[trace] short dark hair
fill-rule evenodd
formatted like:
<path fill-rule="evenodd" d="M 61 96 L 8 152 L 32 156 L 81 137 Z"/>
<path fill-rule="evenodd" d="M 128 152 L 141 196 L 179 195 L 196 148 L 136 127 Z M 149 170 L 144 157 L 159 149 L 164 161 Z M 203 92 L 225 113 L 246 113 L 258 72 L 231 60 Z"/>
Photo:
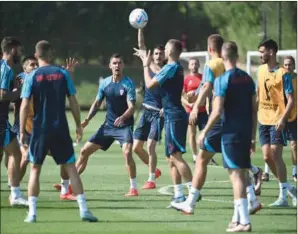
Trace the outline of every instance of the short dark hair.
<path fill-rule="evenodd" d="M 292 63 L 295 64 L 295 60 L 293 56 L 287 56 L 283 59 L 286 60 L 287 59 L 291 60 Z"/>
<path fill-rule="evenodd" d="M 214 50 L 218 53 L 222 52 L 221 51 L 222 46 L 224 42 L 224 39 L 218 34 L 213 34 L 209 36 L 207 42 L 208 42 L 208 46 Z"/>
<path fill-rule="evenodd" d="M 38 60 L 34 57 L 36 56 L 30 55 L 29 56 L 25 56 L 22 61 L 22 65 L 23 65 L 29 60 Z"/>
<path fill-rule="evenodd" d="M 182 45 L 181 41 L 175 39 L 171 39 L 167 42 L 174 48 L 174 51 L 180 55 L 182 52 Z"/>
<path fill-rule="evenodd" d="M 110 61 L 114 58 L 121 58 L 119 59 L 123 60 L 121 55 L 119 53 L 115 53 L 111 55 L 113 56 L 110 57 Z"/>
<path fill-rule="evenodd" d="M 52 56 L 52 48 L 51 44 L 47 41 L 45 40 L 41 40 L 43 41 L 39 41 L 36 45 L 35 49 L 37 54 L 40 59 L 47 59 Z"/>
<path fill-rule="evenodd" d="M 198 59 L 195 57 L 191 57 L 189 60 L 189 61 L 194 60 L 198 62 L 199 63 L 200 63 L 199 59 Z"/>
<path fill-rule="evenodd" d="M 263 46 L 267 49 L 272 49 L 276 54 L 278 50 L 278 47 L 277 42 L 272 39 L 268 39 L 264 41 L 263 41 L 258 45 L 258 49 Z"/>
<path fill-rule="evenodd" d="M 165 47 L 162 45 L 157 45 L 154 47 L 154 51 L 156 49 L 163 51 L 165 50 Z"/>
<path fill-rule="evenodd" d="M 16 47 L 21 46 L 21 42 L 15 38 L 10 36 L 8 37 L 4 37 L 2 40 L 1 45 L 1 49 L 4 54 L 4 52 L 8 54 L 11 49 Z"/>
<path fill-rule="evenodd" d="M 238 47 L 236 43 L 232 41 L 228 41 L 228 42 L 223 43 L 222 49 L 226 51 L 227 53 L 227 58 L 230 60 L 237 59 L 238 57 Z"/>

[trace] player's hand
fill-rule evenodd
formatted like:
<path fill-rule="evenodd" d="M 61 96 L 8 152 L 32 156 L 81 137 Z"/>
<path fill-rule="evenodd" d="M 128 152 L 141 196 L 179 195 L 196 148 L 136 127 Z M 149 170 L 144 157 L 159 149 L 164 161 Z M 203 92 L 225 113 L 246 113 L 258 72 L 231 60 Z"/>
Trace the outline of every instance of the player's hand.
<path fill-rule="evenodd" d="M 193 109 L 190 114 L 189 117 L 189 124 L 191 125 L 195 125 L 197 121 L 198 115 L 198 111 L 195 109 Z"/>
<path fill-rule="evenodd" d="M 76 68 L 79 64 L 78 60 L 77 60 L 74 58 L 69 58 L 67 59 L 66 60 L 66 65 L 65 69 L 72 73 L 74 72 Z"/>
<path fill-rule="evenodd" d="M 77 127 L 76 130 L 76 142 L 78 145 L 81 141 L 83 136 L 83 129 L 80 125 L 80 127 Z"/>
<path fill-rule="evenodd" d="M 124 118 L 121 116 L 117 118 L 114 123 L 114 126 L 119 127 L 123 126 L 124 122 Z"/>
<path fill-rule="evenodd" d="M 206 136 L 206 132 L 203 130 L 202 130 L 199 135 L 197 141 L 198 141 L 198 145 L 201 146 L 205 145 L 204 144 L 204 140 Z"/>
<path fill-rule="evenodd" d="M 282 131 L 285 127 L 285 121 L 282 117 L 278 122 L 275 127 L 276 129 L 276 131 Z"/>
<path fill-rule="evenodd" d="M 86 118 L 81 124 L 81 128 L 84 129 L 89 123 L 89 122 Z"/>
<path fill-rule="evenodd" d="M 26 133 L 20 133 L 19 144 L 20 142 L 20 148 L 22 153 L 26 151 L 27 151 L 28 147 L 27 141 L 28 135 L 27 137 Z"/>
<path fill-rule="evenodd" d="M 255 140 L 253 140 L 251 141 L 251 145 L 250 152 L 251 156 L 255 154 L 256 147 Z"/>
<path fill-rule="evenodd" d="M 138 49 L 134 48 L 135 51 L 137 51 L 133 54 L 141 58 L 142 62 L 143 62 L 143 66 L 149 66 L 152 60 L 151 53 L 150 49 L 148 52 L 145 50 Z"/>
<path fill-rule="evenodd" d="M 159 113 L 160 117 L 164 117 L 164 109 L 162 108 Z"/>
<path fill-rule="evenodd" d="M 187 98 L 192 98 L 196 95 L 196 91 L 189 91 L 187 94 Z"/>

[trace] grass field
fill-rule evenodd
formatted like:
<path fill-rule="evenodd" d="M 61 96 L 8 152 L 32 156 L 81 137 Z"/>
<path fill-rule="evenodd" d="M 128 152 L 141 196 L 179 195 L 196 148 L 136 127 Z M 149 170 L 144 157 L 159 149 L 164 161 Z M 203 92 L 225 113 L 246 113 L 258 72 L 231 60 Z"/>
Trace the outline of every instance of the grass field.
<path fill-rule="evenodd" d="M 7 187 L 7 172 L 2 164 L 1 169 L 1 234 L 41 234 L 45 233 L 52 234 L 63 234 L 67 233 L 86 234 L 105 233 L 110 234 L 123 233 L 138 234 L 177 233 L 181 234 L 186 233 L 215 234 L 224 233 L 233 213 L 232 194 L 231 186 L 228 180 L 227 172 L 221 167 L 209 167 L 206 186 L 202 191 L 203 199 L 198 205 L 193 216 L 186 216 L 174 210 L 165 208 L 169 205 L 171 197 L 159 194 L 157 190 L 162 187 L 171 184 L 169 173 L 164 155 L 164 141 L 157 147 L 158 157 L 158 166 L 162 171 L 162 176 L 157 181 L 157 189 L 149 191 L 140 190 L 140 197 L 127 198 L 123 195 L 128 191 L 129 183 L 119 145 L 114 144 L 107 152 L 98 151 L 90 158 L 88 168 L 82 176 L 89 208 L 99 219 L 100 223 L 82 223 L 79 218 L 77 203 L 72 201 L 60 201 L 58 192 L 52 190 L 52 184 L 60 181 L 59 169 L 50 157 L 46 158 L 41 177 L 41 193 L 38 201 L 37 224 L 28 224 L 23 222 L 26 215 L 26 209 L 11 208 L 8 201 L 9 191 Z M 260 199 L 265 208 L 255 215 L 251 216 L 253 233 L 267 234 L 278 233 L 284 234 L 297 232 L 296 208 L 286 208 L 280 209 L 268 208 L 268 204 L 275 201 L 279 193 L 278 184 L 271 175 L 271 181 L 263 184 L 262 195 Z M 85 131 L 84 142 L 96 131 L 103 121 L 105 113 L 101 112 L 93 120 Z M 134 155 L 137 165 L 137 180 L 139 189 L 147 178 L 147 167 Z M 291 177 L 291 167 L 289 146 L 284 149 L 284 157 L 288 166 L 288 176 Z M 264 167 L 259 146 L 257 153 L 253 159 L 253 164 Z M 192 157 L 189 151 L 184 156 L 193 168 Z M 28 172 L 20 187 L 25 191 L 28 179 Z M 74 122 L 70 117 L 70 128 L 74 133 Z M 221 155 L 217 154 L 215 159 L 221 163 Z M 75 148 L 77 157 L 81 146 Z M 87 114 L 82 113 L 82 119 Z"/>

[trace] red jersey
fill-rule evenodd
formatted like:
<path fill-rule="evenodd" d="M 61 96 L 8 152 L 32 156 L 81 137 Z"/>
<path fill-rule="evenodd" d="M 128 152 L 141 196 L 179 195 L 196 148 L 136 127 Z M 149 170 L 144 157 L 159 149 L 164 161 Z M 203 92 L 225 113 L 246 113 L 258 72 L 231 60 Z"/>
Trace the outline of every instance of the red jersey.
<path fill-rule="evenodd" d="M 187 93 L 190 91 L 196 91 L 200 85 L 202 80 L 202 74 L 198 73 L 199 74 L 192 76 L 194 75 L 187 75 L 184 80 L 184 92 Z M 190 113 L 192 109 L 190 106 L 186 106 L 185 108 L 187 113 Z M 205 107 L 201 107 L 199 110 L 199 112 L 205 112 L 206 110 L 206 108 Z"/>

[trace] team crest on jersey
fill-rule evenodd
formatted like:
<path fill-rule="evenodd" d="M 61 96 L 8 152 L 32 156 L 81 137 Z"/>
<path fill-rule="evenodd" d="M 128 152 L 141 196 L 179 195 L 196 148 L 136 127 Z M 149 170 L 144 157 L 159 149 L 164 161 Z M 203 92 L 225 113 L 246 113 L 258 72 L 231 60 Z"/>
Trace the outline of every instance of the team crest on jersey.
<path fill-rule="evenodd" d="M 120 95 L 122 96 L 124 93 L 124 89 L 120 89 Z"/>

